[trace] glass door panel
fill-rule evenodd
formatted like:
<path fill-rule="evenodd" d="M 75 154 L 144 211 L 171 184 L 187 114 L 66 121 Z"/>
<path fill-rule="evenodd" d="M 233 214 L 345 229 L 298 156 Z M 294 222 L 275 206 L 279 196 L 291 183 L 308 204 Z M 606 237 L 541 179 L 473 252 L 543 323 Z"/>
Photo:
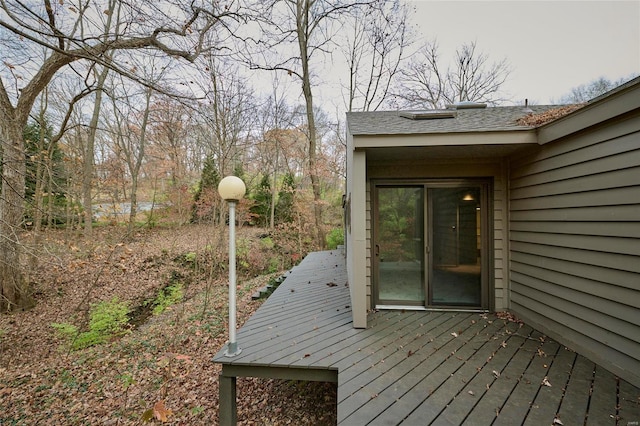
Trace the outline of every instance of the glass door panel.
<path fill-rule="evenodd" d="M 481 244 L 482 240 L 481 229 L 481 192 L 479 187 L 456 187 L 454 188 L 429 188 L 431 235 L 431 247 L 429 279 L 430 304 L 445 306 L 481 306 Z"/>
<path fill-rule="evenodd" d="M 375 250 L 375 254 L 377 265 L 377 298 L 380 303 L 392 305 L 425 305 L 425 299 L 424 272 L 425 268 L 424 243 L 425 234 L 424 229 L 424 186 L 395 186 L 391 187 L 379 186 L 377 190 L 377 234 Z"/>

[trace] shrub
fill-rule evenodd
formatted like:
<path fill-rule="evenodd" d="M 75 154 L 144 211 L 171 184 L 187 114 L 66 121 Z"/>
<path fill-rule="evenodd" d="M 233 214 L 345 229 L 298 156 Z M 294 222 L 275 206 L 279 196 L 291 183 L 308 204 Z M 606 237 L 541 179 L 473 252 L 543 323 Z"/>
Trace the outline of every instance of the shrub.
<path fill-rule="evenodd" d="M 68 323 L 55 323 L 51 324 L 63 337 L 70 341 L 72 350 L 77 350 L 103 343 L 113 338 L 124 335 L 128 330 L 129 316 L 129 308 L 125 302 L 121 302 L 115 297 L 109 301 L 104 301 L 91 306 L 90 313 L 90 318 L 88 326 L 88 331 L 83 332 L 79 332 L 76 326 Z"/>
<path fill-rule="evenodd" d="M 173 284 L 166 287 L 159 292 L 156 298 L 153 303 L 153 314 L 158 315 L 165 311 L 167 307 L 175 304 L 180 302 L 183 298 L 183 285 L 178 282 Z"/>
<path fill-rule="evenodd" d="M 278 198 L 275 208 L 275 221 L 279 224 L 292 222 L 294 217 L 294 199 L 296 190 L 295 189 L 295 181 L 292 173 L 287 173 L 283 179 L 281 190 L 279 191 Z"/>
<path fill-rule="evenodd" d="M 342 228 L 333 228 L 326 236 L 326 241 L 327 245 L 330 250 L 336 249 L 340 245 L 344 245 L 344 234 Z"/>
<path fill-rule="evenodd" d="M 251 197 L 254 203 L 250 210 L 255 222 L 258 226 L 265 227 L 269 224 L 272 199 L 271 185 L 269 175 L 264 174 L 257 188 Z"/>

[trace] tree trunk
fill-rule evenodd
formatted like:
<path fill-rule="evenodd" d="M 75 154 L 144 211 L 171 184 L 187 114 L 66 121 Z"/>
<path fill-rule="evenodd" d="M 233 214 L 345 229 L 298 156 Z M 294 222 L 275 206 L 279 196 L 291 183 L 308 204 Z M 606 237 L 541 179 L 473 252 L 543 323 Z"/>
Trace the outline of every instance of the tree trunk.
<path fill-rule="evenodd" d="M 277 185 L 277 181 L 278 159 L 279 159 L 278 152 L 278 142 L 276 138 L 275 145 L 276 150 L 275 155 L 275 161 L 273 177 L 273 182 L 271 198 L 270 215 L 269 228 L 274 230 L 275 222 L 275 218 L 276 196 L 277 192 L 276 189 Z"/>
<path fill-rule="evenodd" d="M 152 95 L 152 89 L 147 89 L 145 101 L 146 101 L 145 109 L 141 126 L 140 137 L 137 154 L 133 148 L 128 156 L 130 163 L 130 172 L 132 181 L 131 186 L 131 200 L 130 213 L 128 227 L 128 231 L 131 236 L 135 225 L 135 221 L 137 213 L 137 202 L 138 180 L 141 167 L 144 156 L 146 143 L 146 133 L 149 120 L 150 110 L 150 103 Z"/>
<path fill-rule="evenodd" d="M 14 114 L 9 115 L 9 111 L 4 111 L 1 133 L 3 149 L 2 190 L 0 197 L 0 267 L 1 296 L 0 303 L 0 311 L 6 311 L 28 309 L 34 305 L 27 278 L 23 275 L 21 265 L 21 255 L 23 250 L 20 238 L 21 226 L 23 222 L 25 183 L 25 170 L 23 130 L 20 120 L 16 119 Z"/>
<path fill-rule="evenodd" d="M 83 176 L 82 186 L 84 215 L 84 232 L 87 239 L 91 237 L 92 231 L 92 188 L 94 168 L 94 155 L 95 141 L 100 113 L 104 83 L 108 75 L 109 69 L 105 67 L 100 74 L 97 82 L 96 95 L 94 106 L 93 113 L 89 127 L 89 133 L 87 139 L 87 144 L 84 151 Z"/>
<path fill-rule="evenodd" d="M 39 247 L 41 239 L 42 222 L 44 209 L 44 198 L 46 174 L 46 169 L 45 162 L 47 162 L 49 155 L 44 156 L 45 148 L 44 142 L 46 129 L 44 124 L 45 122 L 44 118 L 46 100 L 44 100 L 40 110 L 39 119 L 39 135 L 37 149 L 35 156 L 36 160 L 35 187 L 33 198 L 32 216 L 33 222 L 33 248 Z M 38 257 L 35 250 L 30 250 L 29 261 L 31 269 L 37 267 L 38 261 Z"/>
<path fill-rule="evenodd" d="M 135 225 L 138 208 L 137 207 L 138 203 L 137 202 L 137 191 L 138 181 L 137 176 L 132 176 L 132 187 L 130 201 L 130 208 L 128 224 L 127 228 L 129 237 L 133 232 Z"/>
<path fill-rule="evenodd" d="M 305 101 L 309 143 L 309 172 L 314 198 L 314 215 L 317 234 L 317 239 L 318 247 L 324 248 L 325 244 L 324 239 L 324 232 L 322 224 L 322 213 L 320 185 L 317 167 L 317 137 L 314 112 L 313 107 L 313 100 L 310 77 L 309 63 L 308 38 L 310 25 L 309 18 L 311 3 L 307 0 L 297 0 L 297 35 L 300 53 L 302 68 L 302 89 Z"/>

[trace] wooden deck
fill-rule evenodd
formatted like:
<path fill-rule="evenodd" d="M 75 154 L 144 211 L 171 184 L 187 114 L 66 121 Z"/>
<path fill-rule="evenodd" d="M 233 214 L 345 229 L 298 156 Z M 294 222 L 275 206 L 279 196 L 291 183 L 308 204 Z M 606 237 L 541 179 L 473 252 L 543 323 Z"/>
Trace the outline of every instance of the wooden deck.
<path fill-rule="evenodd" d="M 460 424 L 483 425 L 553 425 L 635 425 L 640 424 L 640 390 L 526 325 L 488 314 L 454 312 L 382 311 L 368 314 L 368 329 L 354 329 L 351 324 L 351 311 L 343 255 L 337 251 L 312 253 L 288 274 L 287 278 L 237 333 L 237 343 L 243 352 L 232 358 L 226 358 L 221 350 L 213 360 L 223 365 L 220 380 L 220 424 L 235 424 L 235 378 L 249 376 L 338 382 L 338 423 L 346 425 L 456 425 Z"/>

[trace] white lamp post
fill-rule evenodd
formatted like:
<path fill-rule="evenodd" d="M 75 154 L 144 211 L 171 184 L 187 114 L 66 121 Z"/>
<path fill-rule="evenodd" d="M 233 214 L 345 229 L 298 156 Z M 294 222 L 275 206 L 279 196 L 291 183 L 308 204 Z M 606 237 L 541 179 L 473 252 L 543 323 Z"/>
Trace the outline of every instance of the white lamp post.
<path fill-rule="evenodd" d="M 243 181 L 239 178 L 235 176 L 228 176 L 221 180 L 218 186 L 218 191 L 222 199 L 226 200 L 229 205 L 229 341 L 227 350 L 225 352 L 225 357 L 232 357 L 240 354 L 241 350 L 237 345 L 236 338 L 236 259 L 235 236 L 235 207 L 237 202 L 242 199 L 246 192 L 246 187 Z"/>

